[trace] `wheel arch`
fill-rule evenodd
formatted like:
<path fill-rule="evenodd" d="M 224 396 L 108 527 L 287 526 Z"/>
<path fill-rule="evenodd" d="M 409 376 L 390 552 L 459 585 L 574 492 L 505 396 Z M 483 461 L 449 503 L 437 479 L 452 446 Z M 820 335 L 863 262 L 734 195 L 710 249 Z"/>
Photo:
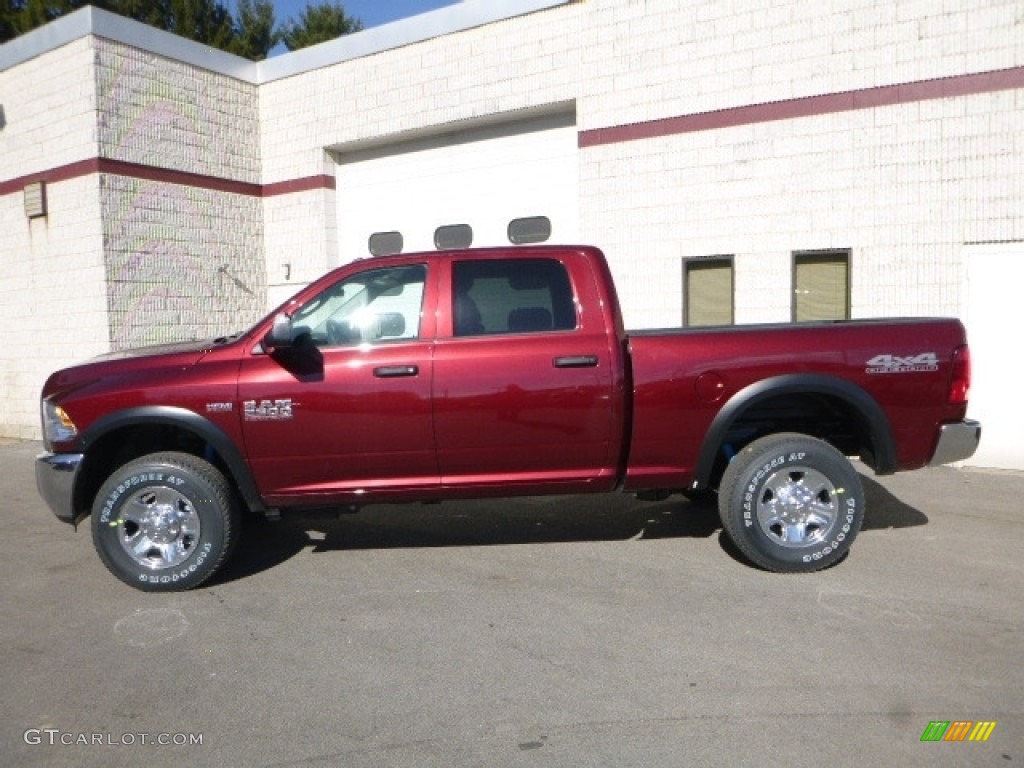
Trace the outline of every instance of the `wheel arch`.
<path fill-rule="evenodd" d="M 84 455 L 83 463 L 75 484 L 73 502 L 77 521 L 87 515 L 97 492 L 111 472 L 119 466 L 145 454 L 168 450 L 178 450 L 203 458 L 221 469 L 235 488 L 244 504 L 252 511 L 266 510 L 243 454 L 235 443 L 220 427 L 193 411 L 173 406 L 145 406 L 126 409 L 103 416 L 87 428 L 79 439 L 78 448 Z"/>
<path fill-rule="evenodd" d="M 856 441 L 855 451 L 877 474 L 889 474 L 895 471 L 897 464 L 895 443 L 888 417 L 875 399 L 860 386 L 841 378 L 817 374 L 789 374 L 765 379 L 746 386 L 733 395 L 718 412 L 706 434 L 699 453 L 694 476 L 694 489 L 706 488 L 715 484 L 728 460 L 746 444 L 773 432 L 792 431 L 803 432 L 833 442 L 837 437 L 823 430 L 793 428 L 795 408 L 807 407 L 809 415 L 802 419 L 811 424 L 814 420 L 809 414 L 828 412 L 852 433 L 844 438 L 846 448 Z M 775 406 L 781 413 L 774 422 L 765 415 L 772 411 Z"/>

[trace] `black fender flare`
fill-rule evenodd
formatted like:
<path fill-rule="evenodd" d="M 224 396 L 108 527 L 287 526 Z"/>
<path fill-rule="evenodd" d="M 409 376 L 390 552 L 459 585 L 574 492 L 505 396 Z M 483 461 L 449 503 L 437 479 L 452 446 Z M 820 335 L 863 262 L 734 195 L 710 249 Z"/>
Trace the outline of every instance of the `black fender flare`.
<path fill-rule="evenodd" d="M 236 444 L 220 427 L 194 411 L 174 406 L 144 406 L 129 408 L 104 415 L 88 427 L 78 439 L 77 450 L 88 456 L 88 447 L 109 433 L 122 428 L 144 425 L 166 425 L 185 429 L 208 443 L 224 462 L 248 507 L 255 511 L 267 511 L 243 454 Z"/>
<path fill-rule="evenodd" d="M 890 474 L 896 471 L 897 459 L 895 443 L 888 417 L 875 399 L 861 387 L 845 379 L 825 375 L 799 373 L 776 376 L 753 383 L 736 392 L 721 408 L 710 426 L 700 449 L 694 475 L 694 488 L 704 488 L 709 484 L 717 455 L 729 430 L 748 408 L 773 397 L 790 394 L 821 394 L 836 398 L 848 404 L 865 421 L 874 449 L 874 469 L 877 474 Z"/>

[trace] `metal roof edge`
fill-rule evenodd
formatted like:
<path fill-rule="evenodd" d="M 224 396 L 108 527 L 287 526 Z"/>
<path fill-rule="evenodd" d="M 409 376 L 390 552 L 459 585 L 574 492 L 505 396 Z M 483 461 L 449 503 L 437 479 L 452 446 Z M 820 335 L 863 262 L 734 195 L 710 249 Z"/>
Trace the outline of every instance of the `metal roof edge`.
<path fill-rule="evenodd" d="M 489 0 L 462 0 L 457 3 L 383 25 L 374 27 L 284 55 L 267 59 L 258 63 L 260 84 L 271 82 L 340 63 L 491 23 L 566 4 L 574 0 L 503 0 L 500 4 Z"/>
<path fill-rule="evenodd" d="M 87 6 L 0 45 L 0 73 L 88 35 L 94 35 L 258 85 L 457 32 L 570 3 L 575 0 L 504 0 L 500 4 L 489 0 L 462 0 L 454 4 L 351 34 L 314 46 L 256 62 L 199 43 L 92 6 Z"/>
<path fill-rule="evenodd" d="M 258 72 L 256 63 L 235 55 L 98 8 L 87 6 L 16 38 L 0 46 L 0 72 L 49 52 L 88 35 L 97 36 L 232 77 L 256 85 Z"/>

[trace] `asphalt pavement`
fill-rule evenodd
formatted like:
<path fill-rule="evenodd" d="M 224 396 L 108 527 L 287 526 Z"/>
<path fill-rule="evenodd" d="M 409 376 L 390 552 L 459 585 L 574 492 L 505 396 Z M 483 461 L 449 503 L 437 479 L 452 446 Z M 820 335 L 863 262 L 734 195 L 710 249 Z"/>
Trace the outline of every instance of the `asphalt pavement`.
<path fill-rule="evenodd" d="M 236 556 L 210 584 L 190 593 L 144 594 L 108 575 L 92 547 L 88 523 L 76 531 L 55 519 L 36 493 L 32 465 L 39 443 L 0 444 L 0 641 L 0 766 L 343 766 L 348 767 L 661 766 L 1024 766 L 1024 505 L 1024 474 L 943 468 L 865 480 L 868 502 L 865 526 L 846 561 L 824 572 L 797 576 L 768 574 L 746 564 L 724 538 L 714 510 L 676 498 L 653 504 L 618 495 L 370 507 L 354 515 L 293 518 L 247 525 Z M 934 723 L 995 723 L 985 741 L 921 741 Z"/>

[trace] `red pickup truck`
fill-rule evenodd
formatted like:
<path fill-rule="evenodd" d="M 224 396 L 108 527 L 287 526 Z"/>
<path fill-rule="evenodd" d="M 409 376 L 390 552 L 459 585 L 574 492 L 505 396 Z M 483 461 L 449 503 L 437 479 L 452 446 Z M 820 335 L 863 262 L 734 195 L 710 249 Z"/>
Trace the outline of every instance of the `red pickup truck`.
<path fill-rule="evenodd" d="M 36 461 L 37 488 L 60 520 L 76 523 L 91 512 L 94 543 L 107 568 L 126 583 L 143 590 L 186 590 L 208 579 L 231 553 L 244 511 L 276 517 L 283 509 L 360 507 L 379 502 L 625 491 L 646 497 L 717 492 L 722 527 L 751 562 L 770 571 L 814 571 L 844 558 L 864 519 L 864 493 L 849 456 L 858 456 L 879 475 L 968 458 L 977 447 L 981 426 L 965 419 L 971 370 L 963 325 L 952 319 L 875 320 L 626 333 L 608 264 L 598 248 L 552 246 L 418 253 L 355 261 L 320 278 L 247 332 L 205 343 L 186 343 L 114 353 L 52 374 L 43 388 L 41 408 L 46 450 Z"/>

